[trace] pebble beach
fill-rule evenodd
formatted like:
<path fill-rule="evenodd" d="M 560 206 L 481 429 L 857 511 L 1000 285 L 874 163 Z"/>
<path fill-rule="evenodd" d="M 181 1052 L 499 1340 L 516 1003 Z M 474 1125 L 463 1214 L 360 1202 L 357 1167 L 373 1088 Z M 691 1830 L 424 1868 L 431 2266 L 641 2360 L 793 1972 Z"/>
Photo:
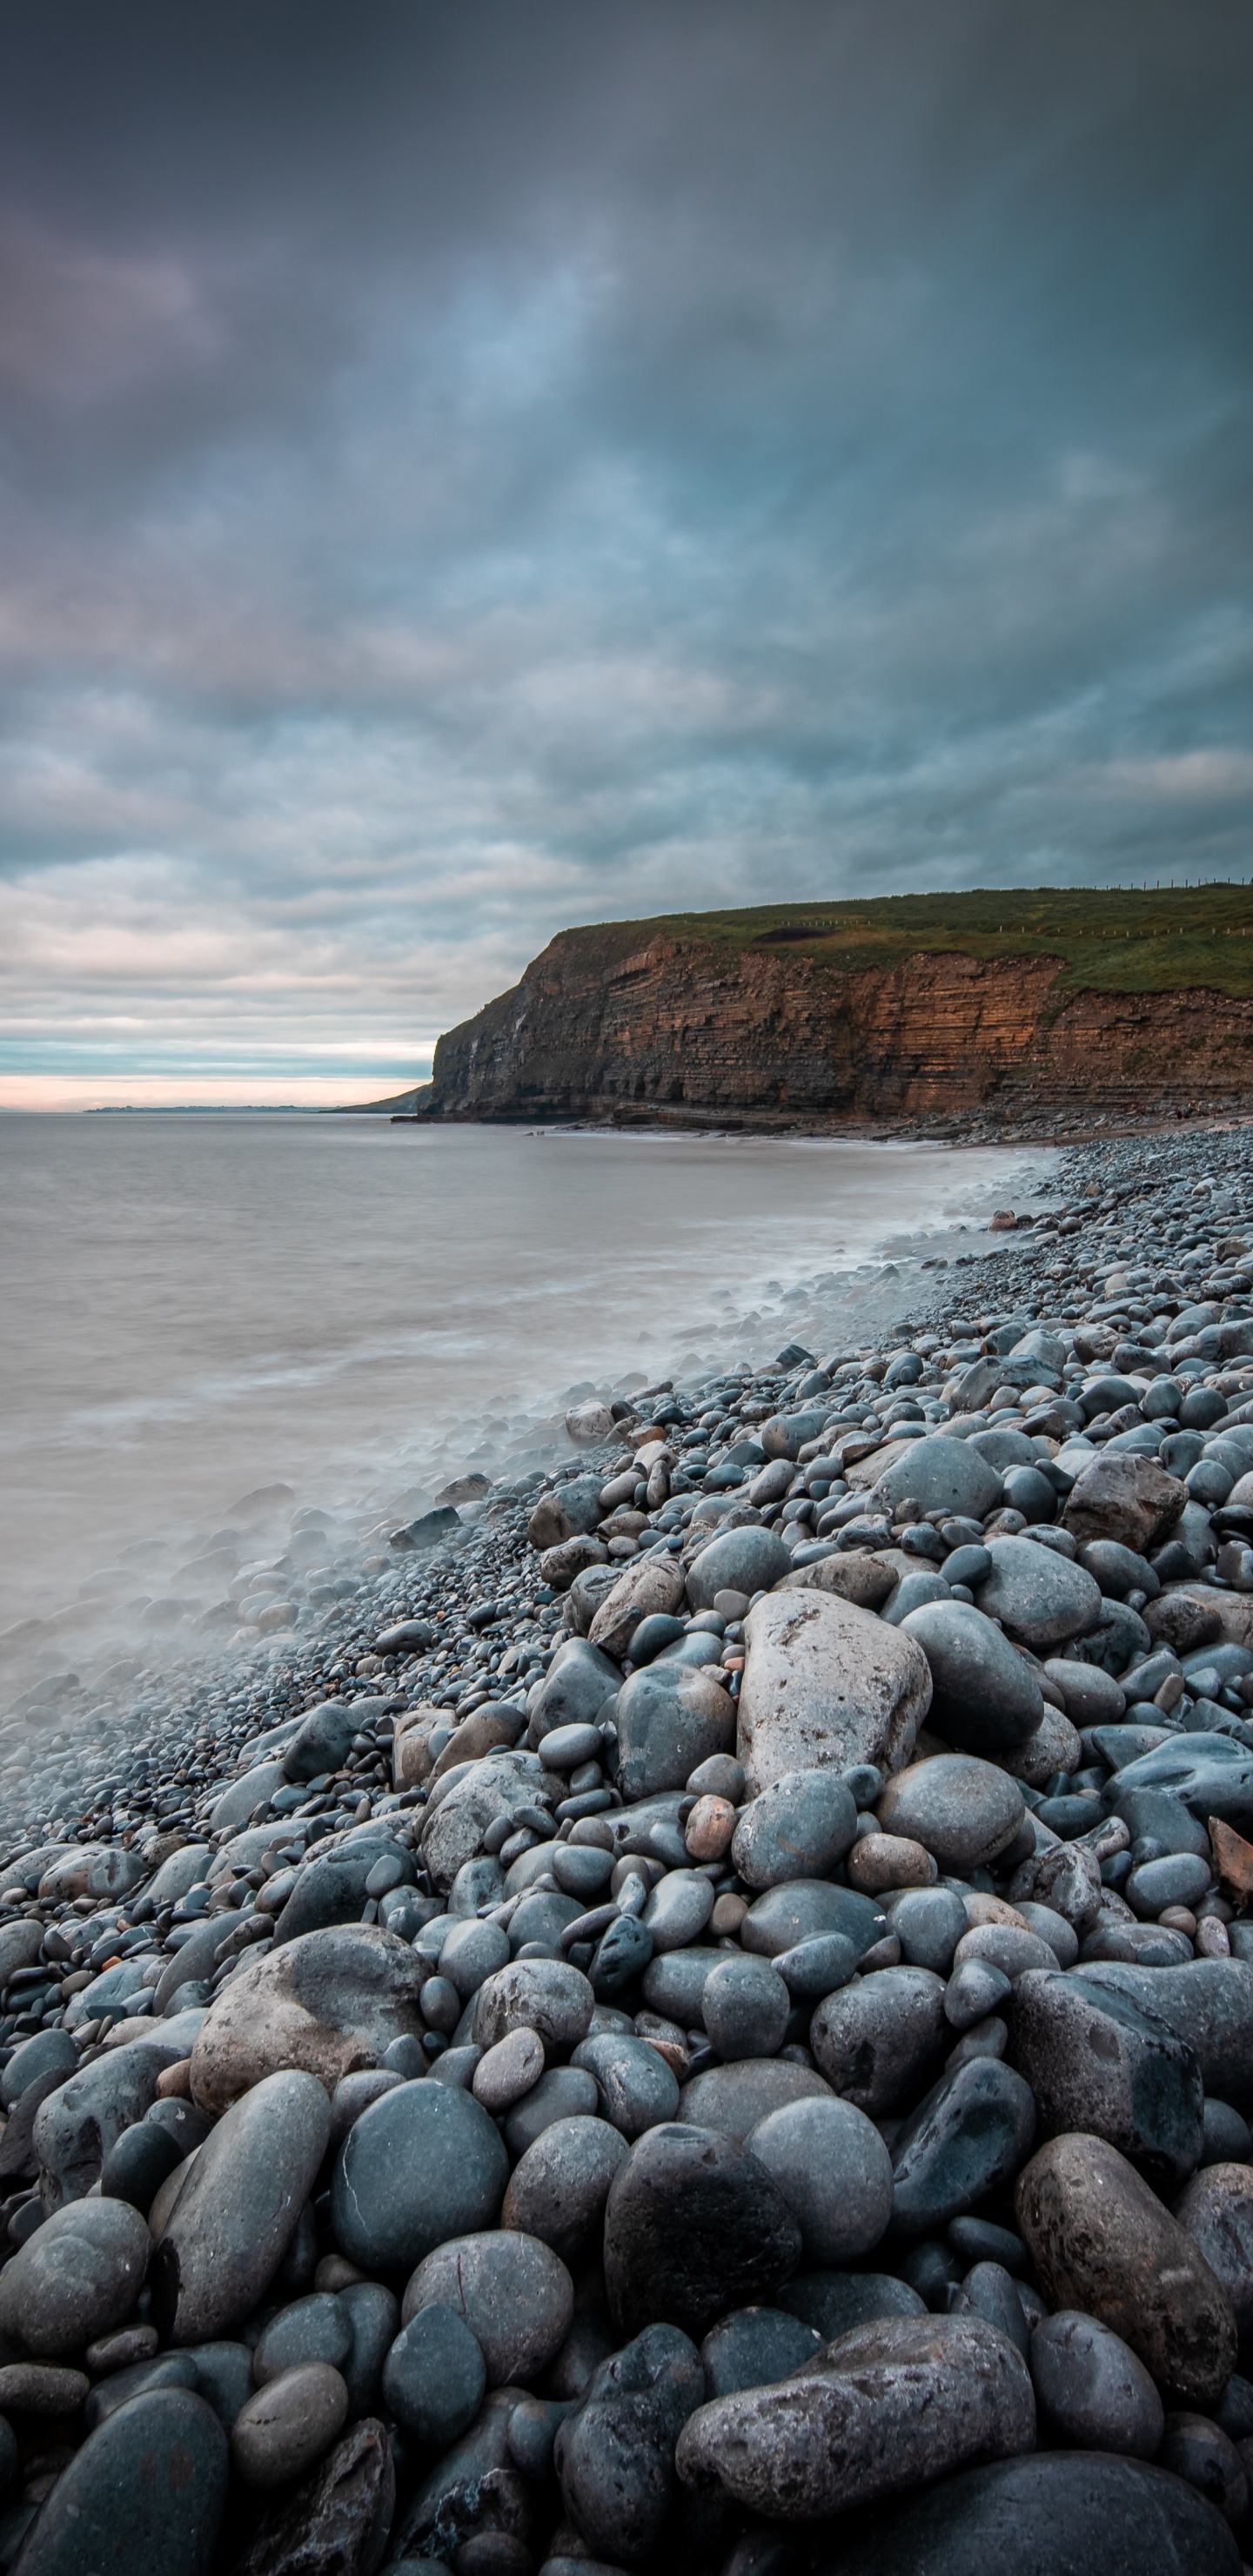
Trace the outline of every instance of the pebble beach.
<path fill-rule="evenodd" d="M 586 1384 L 541 1465 L 477 1465 L 405 1517 L 364 1529 L 263 1486 L 198 1558 L 199 1645 L 23 1678 L 0 1735 L 0 2576 L 183 2576 L 630 2576 L 962 2576 L 985 2559 L 1005 2576 L 1237 2576 L 1253 2555 L 1253 1470 L 1253 1131 L 1109 1139 L 1057 1157 L 1043 1210 L 1015 1203 L 968 1258 L 931 1261 L 913 1306 L 829 1349 L 786 1340 L 764 1364 L 728 1351 L 654 1383 Z"/>

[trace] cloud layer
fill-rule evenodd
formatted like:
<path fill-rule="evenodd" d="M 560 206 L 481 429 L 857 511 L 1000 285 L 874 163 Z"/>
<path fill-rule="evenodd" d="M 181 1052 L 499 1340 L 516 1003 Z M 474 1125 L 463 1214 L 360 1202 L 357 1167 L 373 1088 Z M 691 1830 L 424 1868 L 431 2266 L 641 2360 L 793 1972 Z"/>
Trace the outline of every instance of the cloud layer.
<path fill-rule="evenodd" d="M 705 904 L 924 886 L 1248 875 L 1253 798 L 1250 366 L 1250 20 L 1240 7 L 1095 0 L 1038 10 L 994 0 L 688 0 L 688 6 L 406 5 L 226 7 L 203 21 L 129 0 L 110 12 L 52 1 L 9 35 L 0 158 L 0 1098 L 132 1095 L 363 1096 L 419 1072 L 438 1033 L 505 984 L 563 922 Z"/>

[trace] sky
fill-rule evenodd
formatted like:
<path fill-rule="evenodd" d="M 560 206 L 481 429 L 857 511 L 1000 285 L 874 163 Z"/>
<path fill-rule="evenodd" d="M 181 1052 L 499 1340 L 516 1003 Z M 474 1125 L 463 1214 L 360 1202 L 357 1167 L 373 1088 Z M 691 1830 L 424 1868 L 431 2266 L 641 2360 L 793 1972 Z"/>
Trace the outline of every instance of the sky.
<path fill-rule="evenodd" d="M 1242 0 L 505 0 L 224 0 L 201 12 L 131 0 L 48 0 L 0 16 L 0 1105 L 364 1099 L 422 1077 L 436 1037 L 505 987 L 563 925 L 701 906 L 950 887 L 1253 877 L 1253 18 Z"/>

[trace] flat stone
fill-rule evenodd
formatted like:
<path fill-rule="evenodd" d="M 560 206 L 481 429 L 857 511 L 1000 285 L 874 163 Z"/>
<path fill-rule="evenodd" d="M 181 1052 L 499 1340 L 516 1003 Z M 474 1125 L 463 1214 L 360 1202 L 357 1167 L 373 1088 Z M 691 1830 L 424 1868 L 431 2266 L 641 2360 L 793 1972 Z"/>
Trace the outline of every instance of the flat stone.
<path fill-rule="evenodd" d="M 827 1933 L 804 1940 L 791 1949 L 775 1955 L 773 1964 L 786 1985 L 793 2002 L 818 2000 L 848 1983 L 856 1971 L 857 1955 L 853 1943 L 841 1934 Z"/>
<path fill-rule="evenodd" d="M 751 2131 L 745 2143 L 774 2180 L 801 2227 L 803 2261 L 833 2267 L 870 2252 L 885 2233 L 892 2213 L 892 2168 L 887 2149 L 872 2122 L 849 2101 L 806 2099 L 772 2112 Z"/>
<path fill-rule="evenodd" d="M 982 1519 L 1001 1498 L 1001 1475 L 965 1441 L 939 1433 L 923 1435 L 879 1478 L 874 1491 L 889 1506 L 913 1496 L 923 1516 L 942 1509 L 955 1516 Z"/>
<path fill-rule="evenodd" d="M 735 2394 L 742 2390 L 774 2384 L 785 2379 L 817 2355 L 824 2339 L 812 2328 L 783 2308 L 753 2307 L 733 2312 L 710 2331 L 700 2347 L 707 2394 L 715 2398 Z"/>
<path fill-rule="evenodd" d="M 1161 2443 L 1164 2421 L 1163 2402 L 1151 2376 L 1129 2346 L 1111 2328 L 1077 2310 L 1063 2310 L 1042 2320 L 1030 2338 L 1029 2365 L 1038 2403 L 1052 2427 L 1069 2442 L 1081 2448 L 1147 2459 L 1155 2458 Z"/>
<path fill-rule="evenodd" d="M 744 1951 L 770 1958 L 793 1949 L 806 1940 L 835 1932 L 851 1941 L 859 1959 L 887 1933 L 887 1919 L 875 1901 L 853 1890 L 826 1881 L 801 1879 L 775 1886 L 756 1899 L 741 1923 L 740 1938 Z"/>
<path fill-rule="evenodd" d="M 1106 2139 L 1161 2188 L 1176 2186 L 1195 2170 L 1203 2146 L 1203 2099 L 1200 2069 L 1194 2052 L 1154 2015 L 1114 1990 L 1089 1983 L 1082 1975 L 1030 1971 L 1017 1982 L 1011 2021 L 1010 2061 L 1032 2087 L 1042 2139 L 1080 2130 Z"/>
<path fill-rule="evenodd" d="M 1033 1675 L 1001 1630 L 974 1605 L 954 1600 L 930 1603 L 910 1613 L 899 1634 L 909 1637 L 922 1651 L 932 1680 L 930 1719 L 932 1729 L 965 1752 L 997 1755 L 1022 1743 L 1034 1733 L 1043 1717 L 1044 1701 Z"/>
<path fill-rule="evenodd" d="M 684 1583 L 683 1567 L 675 1557 L 651 1554 L 623 1572 L 597 1608 L 589 1633 L 591 1644 L 620 1663 L 636 1627 L 648 1616 L 674 1614 L 683 1599 Z"/>
<path fill-rule="evenodd" d="M 262 2517 L 256 2536 L 233 2567 L 232 2576 L 313 2576 L 313 2571 L 324 2571 L 324 2576 L 362 2576 L 378 2565 L 386 2546 L 395 2506 L 395 2478 L 390 2444 L 380 2422 L 369 2420 L 352 2425 L 329 2452 L 316 2473 L 289 2498 L 280 2495 Z"/>
<path fill-rule="evenodd" d="M 520 2027 L 536 2031 L 548 2055 L 574 2047 L 587 2033 L 596 2004 L 591 1982 L 580 1970 L 561 1960 L 517 1960 L 489 1976 L 478 1990 L 475 2002 L 473 2031 L 476 2044 L 488 2050 Z"/>
<path fill-rule="evenodd" d="M 857 1832 L 857 1808 L 845 1781 L 829 1770 L 812 1769 L 781 1774 L 752 1801 L 738 1823 L 731 1847 L 733 1865 L 746 1886 L 761 1890 L 786 1881 L 823 1876 L 848 1852 Z"/>
<path fill-rule="evenodd" d="M 481 2347 L 460 2312 L 444 2303 L 430 2302 L 408 2321 L 391 2345 L 384 2365 L 382 2386 L 384 2402 L 406 2433 L 416 2442 L 441 2451 L 458 2439 L 476 2418 L 486 2389 L 486 2367 Z"/>
<path fill-rule="evenodd" d="M 131 2313 L 145 2277 L 152 2242 L 143 2218 L 127 2203 L 114 2199 L 77 2200 L 50 2215 L 0 2272 L 0 2331 L 39 2357 L 56 2360 L 82 2350 L 85 2345 L 119 2325 Z"/>
<path fill-rule="evenodd" d="M 228 2472 L 228 2439 L 213 2409 L 199 2396 L 183 2388 L 158 2388 L 118 2408 L 90 2434 L 58 2478 L 20 2552 L 24 2576 L 85 2576 L 85 2570 L 107 2569 L 110 2576 L 150 2576 L 154 2569 L 177 2571 L 177 2576 L 209 2576 L 226 2499 Z"/>
<path fill-rule="evenodd" d="M 1115 2147 L 1099 2137 L 1072 2134 L 1048 2141 L 1020 2174 L 1014 2200 L 1018 2221 L 1050 2309 L 1078 2308 L 1112 2328 L 1132 2348 L 1162 2389 L 1185 2403 L 1212 2405 L 1235 2365 L 1237 2333 L 1229 2298 L 1192 2239 Z"/>
<path fill-rule="evenodd" d="M 27 2361 L 0 2365 L 0 2406 L 9 2414 L 28 2415 L 38 2420 L 55 2420 L 76 2414 L 88 2398 L 89 2383 L 82 2371 L 46 2363 Z"/>
<path fill-rule="evenodd" d="M 311 1932 L 240 1970 L 207 2013 L 192 2052 L 191 2096 L 203 2109 L 218 2112 L 279 2069 L 300 2069 L 316 2077 L 330 2094 L 344 2075 L 379 2062 L 391 2042 L 405 2035 L 420 2039 L 424 2027 L 419 1999 L 425 1966 L 406 1942 L 378 1926 L 344 1925 Z"/>
<path fill-rule="evenodd" d="M 594 2375 L 581 2409 L 559 2427 L 553 2455 L 563 2501 L 586 2545 L 615 2567 L 647 2563 L 660 2541 L 675 2495 L 674 2452 L 681 2429 L 705 2393 L 701 2357 L 688 2336 L 667 2323 L 654 2323 L 600 2365 Z"/>
<path fill-rule="evenodd" d="M 440 1953 L 439 1973 L 450 1980 L 464 2004 L 477 1992 L 487 1977 L 506 1965 L 509 1958 L 509 1936 L 500 1924 L 468 1917 L 454 1922 Z"/>
<path fill-rule="evenodd" d="M 855 1549 L 840 1550 L 811 1563 L 793 1568 L 776 1588 L 780 1590 L 812 1590 L 833 1594 L 853 1604 L 872 1611 L 880 1609 L 894 1588 L 896 1573 L 879 1552 Z"/>
<path fill-rule="evenodd" d="M 1035 2105 L 1025 2079 L 994 2057 L 969 2058 L 943 2077 L 908 2118 L 893 2147 L 893 2225 L 896 2233 L 913 2238 L 931 2233 L 1016 2177 L 1030 2153 L 1035 2133 Z"/>
<path fill-rule="evenodd" d="M 568 2334 L 574 2311 L 573 2284 L 561 2258 L 540 2238 L 514 2229 L 505 2228 L 457 2237 L 437 2247 L 420 2262 L 407 2285 L 402 2306 L 402 2323 L 407 2326 L 427 2305 L 442 2304 L 461 2316 L 482 2349 L 489 2387 L 529 2380 L 553 2358 Z"/>
<path fill-rule="evenodd" d="M 331 2189 L 332 2222 L 338 2247 L 366 2272 L 407 2270 L 448 2239 L 463 2239 L 494 2221 L 508 2178 L 507 2153 L 492 2119 L 467 2089 L 428 2080 L 406 2083 L 371 2105 L 349 2131 L 337 2157 Z"/>
<path fill-rule="evenodd" d="M 800 2261 L 801 2231 L 782 2195 L 756 2159 L 733 2139 L 717 2131 L 678 2123 L 654 2129 L 638 2140 L 610 2189 L 605 2219 L 604 2268 L 610 2314 L 619 2332 L 629 2335 L 662 2321 L 700 2335 L 728 2308 L 769 2300 Z"/>
<path fill-rule="evenodd" d="M 266 2077 L 225 2114 L 195 2158 L 152 2259 L 153 2311 L 165 2339 L 182 2346 L 220 2335 L 249 2314 L 270 2283 L 287 2248 L 322 2161 L 329 2135 L 330 2109 L 325 2091 L 312 2075 L 292 2069 Z"/>
<path fill-rule="evenodd" d="M 735 1705 L 724 1688 L 705 1670 L 670 1662 L 660 1657 L 631 1675 L 621 1688 L 614 1713 L 618 1737 L 617 1785 L 631 1802 L 685 1785 L 693 1770 L 712 1756 L 734 1750 L 736 1726 Z"/>
<path fill-rule="evenodd" d="M 1244 2163 L 1210 2163 L 1189 2182 L 1174 2204 L 1174 2216 L 1199 2250 L 1228 2297 L 1242 2340 L 1253 2326 L 1253 2174 Z"/>
<path fill-rule="evenodd" d="M 230 2431 L 231 2462 L 246 2486 L 262 2490 L 276 2489 L 305 2474 L 332 2444 L 345 2423 L 348 2402 L 346 2386 L 338 2371 L 324 2362 L 311 2362 L 292 2368 L 256 2391 L 241 2409 Z"/>
<path fill-rule="evenodd" d="M 706 2069 L 682 2087 L 677 2118 L 681 2123 L 719 2131 L 743 2144 L 754 2128 L 772 2112 L 801 2101 L 831 2099 L 831 2088 L 814 2069 L 782 2058 L 758 2058 Z"/>
<path fill-rule="evenodd" d="M 537 2237 L 569 2264 L 584 2248 L 599 2227 L 610 2185 L 630 2152 L 622 2130 L 601 2118 L 576 2117 L 553 2122 L 521 2156 L 511 2177 L 501 2212 L 501 2225 Z"/>
<path fill-rule="evenodd" d="M 504 2113 L 534 2088 L 544 2070 L 544 2048 L 538 2034 L 526 2027 L 514 2031 L 484 2054 L 475 2069 L 471 2087 L 475 2099 L 494 2116 Z"/>
<path fill-rule="evenodd" d="M 902 1965 L 885 1969 L 831 1995 L 818 2005 L 810 2026 L 810 2044 L 817 2066 L 837 2093 L 871 2118 L 891 2116 L 913 2103 L 936 2073 L 952 2037 L 944 2014 L 944 1979 L 923 1967 Z"/>
<path fill-rule="evenodd" d="M 1035 2443 L 1035 2408 L 1030 2379 L 1022 2358 L 1005 2336 L 973 2315 L 876 2319 L 847 2333 L 787 2382 L 707 2403 L 693 2415 L 680 2436 L 675 2463 L 684 2482 L 701 2489 L 714 2485 L 738 2507 L 785 2523 L 804 2522 L 872 2503 L 907 2486 L 941 2477 L 973 2458 L 1022 2454 Z"/>
<path fill-rule="evenodd" d="M 1084 2452 L 1043 2453 L 964 2471 L 911 2500 L 881 2509 L 867 2532 L 840 2560 L 840 2576 L 923 2576 L 970 2576 L 970 2570 L 987 2566 L 1001 2576 L 1075 2576 L 1075 2571 L 1098 2570 L 1104 2576 L 1196 2576 L 1240 2576 L 1241 2556 L 1227 2524 L 1215 2507 L 1176 2477 L 1147 2464 Z"/>
<path fill-rule="evenodd" d="M 672 1870 L 650 1892 L 644 1908 L 643 1923 L 651 1937 L 654 1954 L 686 1948 L 698 1939 L 709 1921 L 715 1899 L 712 1882 L 696 1870 Z"/>
<path fill-rule="evenodd" d="M 908 1760 L 931 1698 L 926 1658 L 906 1634 L 834 1594 L 787 1589 L 760 1600 L 745 1622 L 746 1661 L 739 1701 L 738 1753 L 754 1795 L 785 1775 L 815 1769 L 841 1771 L 868 1761 L 889 1773 Z"/>
<path fill-rule="evenodd" d="M 984 1865 L 1013 1841 L 1021 1826 L 1026 1807 L 1019 1787 L 1000 1767 L 969 1754 L 944 1754 L 913 1763 L 888 1782 L 874 1809 L 883 1831 L 921 1843 L 944 1871 L 963 1871 Z"/>
<path fill-rule="evenodd" d="M 1081 1470 L 1066 1500 L 1061 1521 L 1081 1545 L 1101 1540 L 1110 1540 L 1146 1557 L 1170 1535 L 1188 1499 L 1186 1486 L 1151 1457 L 1100 1455 Z"/>

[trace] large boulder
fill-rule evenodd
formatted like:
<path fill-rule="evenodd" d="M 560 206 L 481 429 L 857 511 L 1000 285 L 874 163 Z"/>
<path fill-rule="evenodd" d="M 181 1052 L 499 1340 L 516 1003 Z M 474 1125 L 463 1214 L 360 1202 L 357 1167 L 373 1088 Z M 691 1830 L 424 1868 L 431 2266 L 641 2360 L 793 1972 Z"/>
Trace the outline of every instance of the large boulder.
<path fill-rule="evenodd" d="M 1156 2467 L 1086 2450 L 1040 2453 L 968 2469 L 914 2497 L 884 2506 L 838 2561 L 838 2576 L 971 2576 L 971 2570 L 993 2569 L 1000 2576 L 1126 2576 L 1241 2576 L 1241 2552 L 1217 2506 L 1178 2477 Z M 824 2559 L 820 2576 L 835 2575 L 833 2563 Z"/>
<path fill-rule="evenodd" d="M 698 2488 L 715 2487 L 740 2509 L 788 2523 L 815 2521 L 872 2503 L 979 2459 L 1016 2456 L 1033 2448 L 1036 2425 L 1031 2381 L 1024 2360 L 1006 2334 L 973 2315 L 876 2318 L 842 2336 L 784 2382 L 708 2402 L 689 2419 L 679 2439 L 676 2462 L 682 2480 Z"/>
<path fill-rule="evenodd" d="M 246 1966 L 232 1979 L 207 2014 L 192 2051 L 191 2093 L 202 2108 L 216 2113 L 279 2068 L 300 2068 L 316 2076 L 330 2093 L 345 2074 L 380 2063 L 388 2044 L 403 2036 L 421 2037 L 424 2027 L 419 2000 L 426 1967 L 406 1942 L 379 1926 L 343 1925 L 308 1933 Z"/>
<path fill-rule="evenodd" d="M 738 1748 L 751 1791 L 760 1791 L 787 1773 L 818 1768 L 844 1769 L 868 1762 L 889 1773 L 908 1761 L 931 1698 L 931 1684 L 925 1656 L 908 1636 L 835 1594 L 785 1589 L 758 1602 L 745 1623 L 746 1663 L 740 1692 Z"/>

